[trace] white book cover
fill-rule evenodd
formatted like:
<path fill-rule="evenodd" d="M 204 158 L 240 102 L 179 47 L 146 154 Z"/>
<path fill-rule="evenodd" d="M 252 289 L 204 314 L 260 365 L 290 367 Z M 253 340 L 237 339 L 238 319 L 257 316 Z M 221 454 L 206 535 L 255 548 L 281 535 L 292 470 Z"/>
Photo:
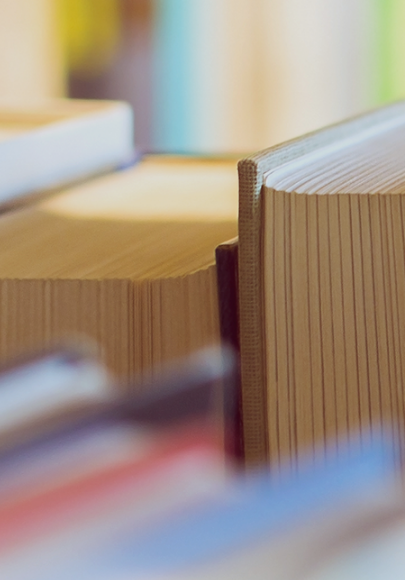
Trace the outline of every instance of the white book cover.
<path fill-rule="evenodd" d="M 22 103 L 0 102 L 0 203 L 8 202 L 22 195 L 54 187 L 117 167 L 128 162 L 133 157 L 133 118 L 130 106 L 121 102 L 58 100 L 52 100 L 36 105 L 32 103 L 26 106 Z"/>

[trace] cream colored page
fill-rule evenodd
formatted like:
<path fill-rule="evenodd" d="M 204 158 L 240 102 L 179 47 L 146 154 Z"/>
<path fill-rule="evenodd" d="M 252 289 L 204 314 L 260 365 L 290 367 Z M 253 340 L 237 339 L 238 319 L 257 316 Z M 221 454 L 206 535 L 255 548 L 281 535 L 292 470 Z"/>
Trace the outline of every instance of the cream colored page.
<path fill-rule="evenodd" d="M 181 275 L 213 264 L 216 246 L 237 234 L 237 177 L 235 164 L 190 163 L 184 166 L 178 163 L 156 164 L 145 162 L 132 169 L 98 179 L 55 196 L 43 202 L 1 218 L 0 240 L 4 251 L 0 255 L 0 276 L 4 278 L 134 278 L 167 275 Z"/>
<path fill-rule="evenodd" d="M 317 193 L 366 193 L 389 192 L 399 187 L 404 180 L 403 159 L 405 152 L 405 115 L 402 113 L 390 120 L 367 129 L 347 138 L 332 143 L 300 157 L 293 161 L 279 166 L 265 176 L 266 186 L 282 191 L 312 194 Z"/>
<path fill-rule="evenodd" d="M 76 218 L 107 219 L 130 221 L 134 219 L 149 219 L 155 221 L 183 220 L 210 221 L 237 220 L 237 179 L 236 162 L 204 162 L 192 161 L 181 163 L 167 161 L 155 162 L 147 160 L 131 170 L 108 176 L 54 197 L 40 205 L 42 211 Z"/>

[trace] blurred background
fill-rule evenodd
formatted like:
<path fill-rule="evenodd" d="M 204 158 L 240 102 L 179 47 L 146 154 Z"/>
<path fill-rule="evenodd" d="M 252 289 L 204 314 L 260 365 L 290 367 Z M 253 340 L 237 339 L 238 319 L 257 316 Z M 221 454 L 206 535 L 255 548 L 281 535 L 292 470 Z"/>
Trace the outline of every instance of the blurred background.
<path fill-rule="evenodd" d="M 138 149 L 150 151 L 227 152 L 248 152 L 260 149 L 378 105 L 405 96 L 405 0 L 0 0 L 0 98 L 31 99 L 59 96 L 90 98 L 125 99 L 133 105 L 135 112 L 135 135 Z"/>

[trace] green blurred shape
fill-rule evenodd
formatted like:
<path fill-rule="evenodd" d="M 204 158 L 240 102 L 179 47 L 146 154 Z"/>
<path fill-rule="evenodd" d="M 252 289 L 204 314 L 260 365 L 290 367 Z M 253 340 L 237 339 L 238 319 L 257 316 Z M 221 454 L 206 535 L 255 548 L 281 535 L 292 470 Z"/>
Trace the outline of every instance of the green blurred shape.
<path fill-rule="evenodd" d="M 376 65 L 378 81 L 377 82 L 377 99 L 379 103 L 384 103 L 405 97 L 405 0 L 373 0 L 376 2 L 377 28 L 377 61 Z"/>

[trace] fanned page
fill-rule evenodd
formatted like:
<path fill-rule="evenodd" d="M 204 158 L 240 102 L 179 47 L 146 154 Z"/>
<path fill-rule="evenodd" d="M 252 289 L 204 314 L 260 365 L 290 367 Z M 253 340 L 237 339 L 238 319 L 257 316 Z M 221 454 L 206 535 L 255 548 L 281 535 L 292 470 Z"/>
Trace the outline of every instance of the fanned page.
<path fill-rule="evenodd" d="M 45 347 L 55 340 L 83 335 L 91 338 L 99 345 L 100 354 L 110 370 L 124 379 L 157 371 L 163 363 L 220 341 L 214 248 L 237 233 L 237 191 L 236 160 L 206 159 L 179 157 L 151 156 L 135 166 L 67 189 L 40 202 L 0 217 L 0 319 L 0 360 L 5 360 L 17 353 Z"/>
<path fill-rule="evenodd" d="M 403 453 L 405 446 L 404 386 L 405 306 L 405 172 L 403 165 L 405 150 L 405 104 L 400 103 L 261 153 L 241 164 L 242 189 L 240 234 L 241 340 L 245 435 L 247 458 L 254 461 L 266 459 L 274 465 L 289 463 L 294 470 L 300 463 L 300 458 L 323 448 L 326 441 L 337 437 L 336 450 L 345 445 L 349 433 L 359 430 L 364 438 L 369 436 L 369 427 L 379 432 L 383 425 L 395 425 L 395 448 Z M 257 293 L 247 287 L 247 245 L 257 264 Z M 260 341 L 256 364 L 252 356 L 244 362 L 248 332 Z M 241 312 L 249 299 L 256 321 L 249 327 Z M 256 190 L 246 187 L 246 166 L 255 167 Z M 249 409 L 249 395 L 256 399 L 256 410 Z M 247 217 L 249 208 L 253 217 L 249 225 Z"/>
<path fill-rule="evenodd" d="M 396 444 L 402 451 L 405 443 L 404 391 L 405 305 L 405 245 L 404 230 L 405 208 L 405 114 L 306 155 L 265 174 L 263 226 L 264 333 L 266 344 L 266 384 L 268 407 L 268 455 L 277 463 L 288 457 L 295 465 L 300 452 L 336 437 L 344 446 L 349 432 L 379 430 L 384 423 L 395 425 Z"/>

